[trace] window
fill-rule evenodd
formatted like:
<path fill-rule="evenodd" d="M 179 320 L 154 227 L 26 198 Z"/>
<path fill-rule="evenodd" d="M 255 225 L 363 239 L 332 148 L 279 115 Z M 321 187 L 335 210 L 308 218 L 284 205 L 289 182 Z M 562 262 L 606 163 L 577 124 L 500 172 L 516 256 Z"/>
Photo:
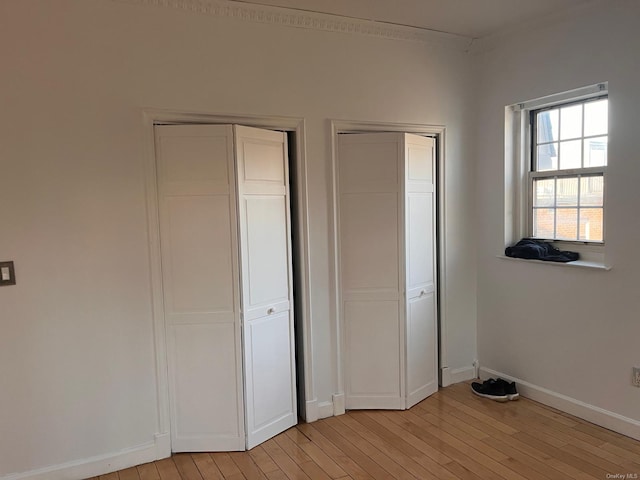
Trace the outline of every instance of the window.
<path fill-rule="evenodd" d="M 570 263 L 575 266 L 609 269 L 606 250 L 607 184 L 609 119 L 608 82 L 601 83 L 505 106 L 504 181 L 504 247 L 512 245 L 523 238 L 536 238 L 554 243 L 558 249 L 579 252 L 581 261 Z"/>
<path fill-rule="evenodd" d="M 546 240 L 594 243 L 604 243 L 604 193 L 606 178 L 608 139 L 608 97 L 600 92 L 599 96 L 568 102 L 558 103 L 535 109 L 528 109 L 530 120 L 530 166 L 528 174 L 529 200 L 529 236 Z"/>

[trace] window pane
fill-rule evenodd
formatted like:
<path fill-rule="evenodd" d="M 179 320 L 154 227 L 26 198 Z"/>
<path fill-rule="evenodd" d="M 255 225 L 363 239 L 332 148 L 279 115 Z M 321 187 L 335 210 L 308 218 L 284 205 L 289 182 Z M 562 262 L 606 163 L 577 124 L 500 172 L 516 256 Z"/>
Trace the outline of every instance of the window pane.
<path fill-rule="evenodd" d="M 585 104 L 585 115 L 584 136 L 601 135 L 606 135 L 608 132 L 608 99 L 603 99 L 603 100 L 591 102 Z"/>
<path fill-rule="evenodd" d="M 587 241 L 603 241 L 603 208 L 586 208 L 580 210 L 580 240 Z"/>
<path fill-rule="evenodd" d="M 580 178 L 580 206 L 603 206 L 604 180 L 603 176 L 590 176 Z"/>
<path fill-rule="evenodd" d="M 607 166 L 608 140 L 608 136 L 597 137 L 584 140 L 584 167 Z"/>
<path fill-rule="evenodd" d="M 556 190 L 556 206 L 578 206 L 578 177 L 573 177 L 571 178 L 561 178 L 557 179 Z"/>
<path fill-rule="evenodd" d="M 559 119 L 559 109 L 554 109 L 537 113 L 537 135 L 536 142 L 537 144 L 541 143 L 554 142 L 558 141 Z"/>
<path fill-rule="evenodd" d="M 537 238 L 548 239 L 554 239 L 554 209 L 546 209 L 544 208 L 540 209 L 536 208 L 534 211 L 534 226 L 533 236 Z"/>
<path fill-rule="evenodd" d="M 537 148 L 537 154 L 536 161 L 537 159 L 536 170 L 540 171 L 557 170 L 558 166 L 558 145 L 559 144 L 555 143 L 540 145 Z"/>
<path fill-rule="evenodd" d="M 560 135 L 562 140 L 580 137 L 582 136 L 582 104 L 561 108 Z"/>
<path fill-rule="evenodd" d="M 577 208 L 562 208 L 556 210 L 556 238 L 562 240 L 577 240 L 577 227 L 578 225 Z"/>
<path fill-rule="evenodd" d="M 581 168 L 582 164 L 581 158 L 582 154 L 581 148 L 583 143 L 579 140 L 560 142 L 560 169 L 564 169 Z"/>
<path fill-rule="evenodd" d="M 608 161 L 608 98 L 594 98 L 556 105 L 551 108 L 534 111 L 531 128 L 532 134 L 531 140 L 534 158 L 531 165 L 532 170 L 544 174 L 535 174 L 530 184 L 531 194 L 529 209 L 533 225 L 530 234 L 536 238 L 572 241 L 603 242 L 604 188 L 604 176 L 602 172 Z"/>
<path fill-rule="evenodd" d="M 534 180 L 534 206 L 536 207 L 555 206 L 555 179 L 545 179 L 543 180 Z"/>

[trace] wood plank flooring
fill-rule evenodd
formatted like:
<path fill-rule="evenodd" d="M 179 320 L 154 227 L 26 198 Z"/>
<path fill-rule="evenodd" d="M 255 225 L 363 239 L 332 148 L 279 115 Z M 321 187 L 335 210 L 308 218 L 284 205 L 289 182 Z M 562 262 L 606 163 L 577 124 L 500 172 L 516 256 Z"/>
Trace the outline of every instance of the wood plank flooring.
<path fill-rule="evenodd" d="M 344 415 L 294 427 L 248 452 L 175 454 L 170 458 L 97 477 L 90 480 L 346 480 L 350 479 L 445 480 L 489 479 L 508 480 L 537 479 L 568 479 L 601 480 L 611 478 L 640 479 L 640 442 L 618 434 L 527 399 L 502 404 L 473 396 L 467 383 L 445 388 L 407 411 L 351 411 Z"/>

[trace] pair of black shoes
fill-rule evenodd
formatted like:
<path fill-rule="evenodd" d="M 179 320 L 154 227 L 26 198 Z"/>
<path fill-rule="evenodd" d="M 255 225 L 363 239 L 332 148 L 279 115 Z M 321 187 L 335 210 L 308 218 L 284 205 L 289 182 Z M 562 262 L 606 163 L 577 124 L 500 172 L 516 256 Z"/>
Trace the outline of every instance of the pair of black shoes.
<path fill-rule="evenodd" d="M 509 382 L 500 378 L 496 379 L 489 379 L 483 382 L 484 383 L 473 382 L 471 386 L 473 393 L 479 396 L 501 402 L 505 402 L 511 400 L 516 400 L 520 397 L 517 391 L 515 382 Z"/>

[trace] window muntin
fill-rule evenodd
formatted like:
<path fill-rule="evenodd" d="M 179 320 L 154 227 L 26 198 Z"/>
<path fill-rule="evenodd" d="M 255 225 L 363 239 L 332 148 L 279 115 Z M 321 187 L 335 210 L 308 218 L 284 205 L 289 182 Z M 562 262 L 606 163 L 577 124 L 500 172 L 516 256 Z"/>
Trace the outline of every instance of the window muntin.
<path fill-rule="evenodd" d="M 531 141 L 532 151 L 530 176 L 531 202 L 530 206 L 531 218 L 530 225 L 532 237 L 553 240 L 604 243 L 604 194 L 608 144 L 608 98 L 600 97 L 531 111 L 532 136 Z"/>

